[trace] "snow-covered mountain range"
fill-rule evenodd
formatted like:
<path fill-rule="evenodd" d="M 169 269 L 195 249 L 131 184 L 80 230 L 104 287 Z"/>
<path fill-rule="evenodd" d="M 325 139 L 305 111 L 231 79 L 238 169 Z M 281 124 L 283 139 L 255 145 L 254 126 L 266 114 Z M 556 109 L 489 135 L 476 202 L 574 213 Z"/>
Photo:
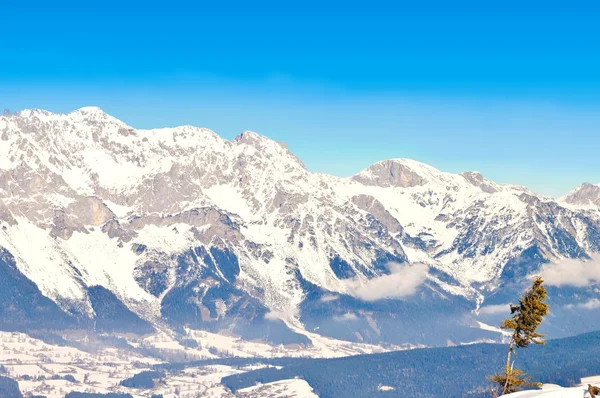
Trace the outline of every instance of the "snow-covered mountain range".
<path fill-rule="evenodd" d="M 149 130 L 135 129 L 94 107 L 86 107 L 64 115 L 33 109 L 0 116 L 0 278 L 2 302 L 11 302 L 0 310 L 0 328 L 88 327 L 106 331 L 146 331 L 156 327 L 187 327 L 229 332 L 278 343 L 310 343 L 305 330 L 344 339 L 369 342 L 441 344 L 499 337 L 484 324 L 495 311 L 481 311 L 508 302 L 532 273 L 546 263 L 568 258 L 588 260 L 600 251 L 600 186 L 584 184 L 561 200 L 541 196 L 523 187 L 497 184 L 474 172 L 451 174 L 412 160 L 396 159 L 379 162 L 349 179 L 311 172 L 282 144 L 248 131 L 229 141 L 206 129 L 187 126 Z M 592 310 L 583 305 L 599 297 L 598 289 L 558 286 L 553 290 L 559 310 Z M 573 321 L 565 311 L 554 323 L 559 334 L 571 333 L 566 325 Z"/>

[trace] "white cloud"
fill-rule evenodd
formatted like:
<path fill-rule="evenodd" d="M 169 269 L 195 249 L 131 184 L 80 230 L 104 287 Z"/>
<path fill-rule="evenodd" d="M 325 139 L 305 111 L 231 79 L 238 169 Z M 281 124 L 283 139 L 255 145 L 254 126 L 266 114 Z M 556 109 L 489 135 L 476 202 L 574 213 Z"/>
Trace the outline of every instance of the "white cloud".
<path fill-rule="evenodd" d="M 479 309 L 478 313 L 483 315 L 486 314 L 490 314 L 488 315 L 503 313 L 510 314 L 510 308 L 509 304 L 499 304 L 497 305 L 492 305 L 484 306 Z"/>
<path fill-rule="evenodd" d="M 335 316 L 332 318 L 336 321 L 354 321 L 359 319 L 357 315 L 353 313 L 347 313 L 341 316 Z"/>
<path fill-rule="evenodd" d="M 374 301 L 385 298 L 400 298 L 409 296 L 415 293 L 417 289 L 427 278 L 428 266 L 422 263 L 410 264 L 388 263 L 388 269 L 392 272 L 388 275 L 383 275 L 366 281 L 355 278 L 343 281 L 348 293 L 360 299 L 367 301 Z"/>
<path fill-rule="evenodd" d="M 264 315 L 264 319 L 266 320 L 273 321 L 282 319 L 275 313 L 276 312 L 271 311 L 269 312 L 268 312 Z"/>
<path fill-rule="evenodd" d="M 591 310 L 600 308 L 600 300 L 599 300 L 595 298 L 583 303 L 574 304 L 570 304 L 565 306 L 567 308 L 575 308 Z"/>
<path fill-rule="evenodd" d="M 335 295 L 327 294 L 323 296 L 322 296 L 319 301 L 324 302 L 329 302 L 334 301 L 339 299 L 339 296 Z"/>
<path fill-rule="evenodd" d="M 578 287 L 583 287 L 598 283 L 600 283 L 600 256 L 595 256 L 591 260 L 571 259 L 566 259 L 553 263 L 543 265 L 540 272 L 544 280 L 547 285 L 558 286 L 568 285 Z"/>

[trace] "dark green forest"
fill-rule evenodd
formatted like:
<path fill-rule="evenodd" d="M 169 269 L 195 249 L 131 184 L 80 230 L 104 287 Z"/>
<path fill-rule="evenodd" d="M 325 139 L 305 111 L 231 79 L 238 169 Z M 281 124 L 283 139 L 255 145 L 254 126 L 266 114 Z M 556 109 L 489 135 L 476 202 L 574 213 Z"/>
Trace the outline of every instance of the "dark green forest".
<path fill-rule="evenodd" d="M 456 347 L 411 350 L 381 354 L 365 355 L 335 359 L 296 359 L 266 360 L 262 362 L 283 366 L 283 369 L 268 368 L 226 377 L 221 381 L 234 391 L 253 385 L 258 382 L 264 383 L 298 377 L 306 380 L 321 398 L 350 397 L 372 397 L 376 396 L 397 397 L 489 397 L 491 385 L 485 378 L 502 366 L 506 355 L 506 346 L 497 344 L 475 344 Z M 546 345 L 517 350 L 518 365 L 537 381 L 569 386 L 579 383 L 581 377 L 600 374 L 600 331 L 573 337 L 548 341 Z M 394 387 L 394 391 L 379 392 L 378 387 L 382 385 Z"/>

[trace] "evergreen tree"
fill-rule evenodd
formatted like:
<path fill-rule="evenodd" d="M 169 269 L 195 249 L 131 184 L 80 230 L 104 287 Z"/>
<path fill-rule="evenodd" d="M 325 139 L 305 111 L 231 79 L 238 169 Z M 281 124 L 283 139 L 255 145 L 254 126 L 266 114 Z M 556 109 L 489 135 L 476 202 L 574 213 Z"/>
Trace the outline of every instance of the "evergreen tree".
<path fill-rule="evenodd" d="M 540 384 L 531 382 L 531 377 L 527 376 L 522 370 L 514 368 L 514 362 L 511 363 L 511 356 L 514 352 L 515 348 L 522 348 L 527 347 L 531 344 L 545 344 L 544 337 L 546 336 L 537 332 L 539 326 L 549 311 L 549 307 L 546 302 L 547 294 L 541 276 L 534 280 L 532 287 L 520 298 L 518 306 L 511 306 L 512 317 L 506 319 L 500 324 L 501 328 L 513 331 L 509 345 L 506 364 L 503 372 L 489 377 L 489 380 L 497 384 L 501 390 L 501 395 L 519 391 L 522 387 L 537 386 Z"/>

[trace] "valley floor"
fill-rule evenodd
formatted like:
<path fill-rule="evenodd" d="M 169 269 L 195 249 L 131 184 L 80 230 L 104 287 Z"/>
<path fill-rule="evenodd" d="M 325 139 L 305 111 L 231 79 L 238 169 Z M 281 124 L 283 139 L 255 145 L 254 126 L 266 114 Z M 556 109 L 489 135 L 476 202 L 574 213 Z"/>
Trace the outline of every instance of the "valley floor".
<path fill-rule="evenodd" d="M 153 389 L 141 390 L 121 386 L 120 382 L 144 371 L 152 370 L 153 366 L 171 361 L 209 360 L 222 357 L 261 358 L 288 357 L 337 357 L 386 351 L 379 347 L 338 341 L 323 338 L 307 349 L 291 346 L 273 346 L 260 342 L 244 341 L 234 337 L 198 331 L 188 331 L 186 342 L 195 341 L 196 347 L 186 347 L 166 333 L 160 333 L 142 338 L 130 337 L 127 342 L 133 349 L 121 348 L 110 348 L 80 349 L 69 346 L 50 344 L 22 333 L 0 332 L 0 375 L 5 370 L 5 375 L 17 381 L 23 394 L 41 395 L 50 398 L 62 398 L 69 392 L 76 391 L 94 393 L 107 393 L 111 392 L 128 393 L 135 397 L 148 397 L 152 394 L 183 398 L 210 397 L 316 397 L 308 383 L 301 379 L 284 380 L 243 389 L 234 394 L 220 383 L 223 377 L 263 368 L 268 365 L 235 366 L 215 365 L 188 367 L 178 372 L 168 372 L 165 378 L 156 383 Z M 95 345 L 80 335 L 81 344 L 89 347 Z"/>

